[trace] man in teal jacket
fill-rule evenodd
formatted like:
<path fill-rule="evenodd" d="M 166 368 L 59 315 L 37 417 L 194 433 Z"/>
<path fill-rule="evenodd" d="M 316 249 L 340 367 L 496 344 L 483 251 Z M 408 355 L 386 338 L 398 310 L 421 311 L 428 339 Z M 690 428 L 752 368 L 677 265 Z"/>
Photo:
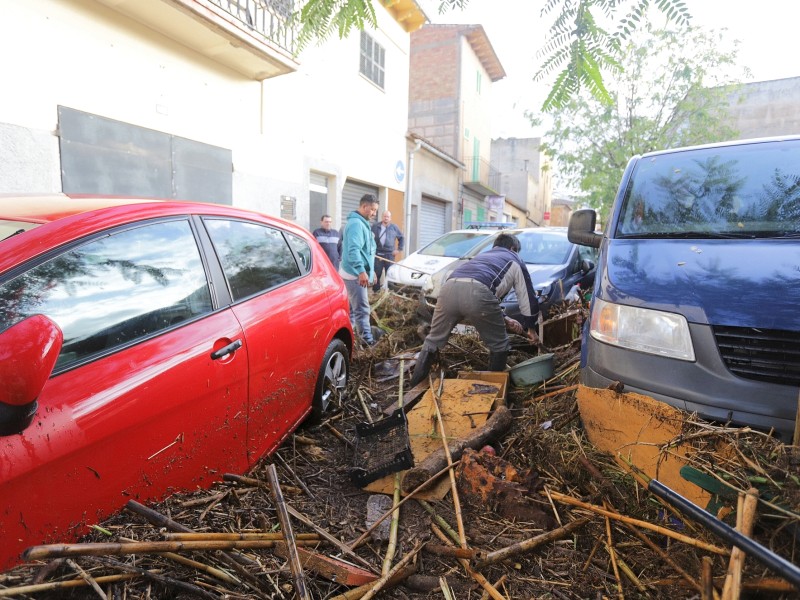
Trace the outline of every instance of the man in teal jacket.
<path fill-rule="evenodd" d="M 360 201 L 358 209 L 349 214 L 343 232 L 342 257 L 339 272 L 346 285 L 349 298 L 351 324 L 367 345 L 374 345 L 370 322 L 370 309 L 368 295 L 369 286 L 375 279 L 374 268 L 376 245 L 370 226 L 370 221 L 378 211 L 378 200 L 373 194 L 365 194 Z"/>

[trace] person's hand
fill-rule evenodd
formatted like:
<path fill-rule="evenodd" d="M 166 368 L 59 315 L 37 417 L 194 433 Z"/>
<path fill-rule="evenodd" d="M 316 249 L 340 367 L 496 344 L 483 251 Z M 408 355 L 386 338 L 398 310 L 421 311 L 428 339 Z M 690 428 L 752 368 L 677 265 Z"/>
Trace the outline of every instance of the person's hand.
<path fill-rule="evenodd" d="M 539 345 L 539 338 L 537 333 L 532 329 L 528 329 L 527 332 L 527 336 L 531 343 Z"/>
<path fill-rule="evenodd" d="M 367 287 L 370 285 L 369 278 L 366 272 L 361 272 L 358 277 L 358 281 L 360 286 L 363 287 Z"/>
<path fill-rule="evenodd" d="M 512 333 L 519 335 L 525 335 L 525 331 L 521 324 L 517 321 L 508 317 L 504 317 L 505 322 L 506 330 Z"/>

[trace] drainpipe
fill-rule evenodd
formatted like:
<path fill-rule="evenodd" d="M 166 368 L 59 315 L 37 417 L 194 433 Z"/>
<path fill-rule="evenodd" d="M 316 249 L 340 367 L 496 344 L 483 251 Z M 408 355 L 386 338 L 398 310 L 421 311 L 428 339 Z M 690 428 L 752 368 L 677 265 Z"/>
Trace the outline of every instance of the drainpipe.
<path fill-rule="evenodd" d="M 406 256 L 411 253 L 411 207 L 412 201 L 411 197 L 413 188 L 413 173 L 414 155 L 422 147 L 422 140 L 416 140 L 415 147 L 409 151 L 406 187 L 405 198 L 405 230 L 404 234 L 406 238 L 407 242 L 405 246 Z"/>

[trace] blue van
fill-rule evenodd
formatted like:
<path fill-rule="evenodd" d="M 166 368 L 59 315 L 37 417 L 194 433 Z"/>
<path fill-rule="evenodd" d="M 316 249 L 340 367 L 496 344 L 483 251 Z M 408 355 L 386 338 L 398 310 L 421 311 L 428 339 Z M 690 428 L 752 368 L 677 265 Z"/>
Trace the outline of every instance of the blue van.
<path fill-rule="evenodd" d="M 742 141 L 654 152 L 631 158 L 626 168 L 604 233 L 595 232 L 596 212 L 582 209 L 572 214 L 568 232 L 570 241 L 600 249 L 590 314 L 584 333 L 581 364 L 581 383 L 599 389 L 621 381 L 625 390 L 644 394 L 713 421 L 774 431 L 783 440 L 791 444 L 800 393 L 800 136 Z"/>

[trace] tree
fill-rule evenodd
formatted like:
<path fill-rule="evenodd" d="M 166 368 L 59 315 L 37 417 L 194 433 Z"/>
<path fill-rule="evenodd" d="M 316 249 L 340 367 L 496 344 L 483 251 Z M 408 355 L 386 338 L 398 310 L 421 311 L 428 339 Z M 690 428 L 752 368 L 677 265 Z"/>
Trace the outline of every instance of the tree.
<path fill-rule="evenodd" d="M 683 0 L 541 0 L 543 4 L 541 16 L 554 15 L 554 21 L 540 55 L 544 61 L 536 72 L 535 79 L 539 80 L 561 69 L 541 110 L 548 111 L 562 107 L 582 89 L 586 89 L 595 97 L 607 103 L 611 100 L 604 82 L 604 75 L 619 70 L 618 53 L 621 46 L 645 19 L 645 13 L 653 6 L 664 13 L 668 20 L 682 26 L 689 23 L 689 14 Z M 308 0 L 292 16 L 292 23 L 299 25 L 298 51 L 314 40 L 325 40 L 336 32 L 340 38 L 346 37 L 352 29 L 361 30 L 366 26 L 377 27 L 377 20 L 372 0 Z M 470 0 L 439 0 L 439 13 L 465 7 Z M 612 24 L 619 17 L 615 32 L 609 32 L 598 24 L 597 12 Z M 377 0 L 389 5 L 392 0 Z M 628 11 L 620 17 L 625 6 Z"/>
<path fill-rule="evenodd" d="M 544 139 L 548 140 L 545 149 L 556 160 L 563 183 L 584 192 L 586 202 L 606 217 L 628 160 L 634 155 L 658 149 L 733 139 L 737 133 L 727 121 L 728 98 L 735 89 L 731 83 L 736 57 L 736 47 L 726 52 L 720 35 L 693 28 L 681 33 L 665 30 L 654 31 L 647 24 L 635 39 L 631 40 L 622 48 L 621 69 L 609 81 L 610 105 L 586 93 L 576 95 L 563 107 L 552 112 L 552 124 Z"/>

